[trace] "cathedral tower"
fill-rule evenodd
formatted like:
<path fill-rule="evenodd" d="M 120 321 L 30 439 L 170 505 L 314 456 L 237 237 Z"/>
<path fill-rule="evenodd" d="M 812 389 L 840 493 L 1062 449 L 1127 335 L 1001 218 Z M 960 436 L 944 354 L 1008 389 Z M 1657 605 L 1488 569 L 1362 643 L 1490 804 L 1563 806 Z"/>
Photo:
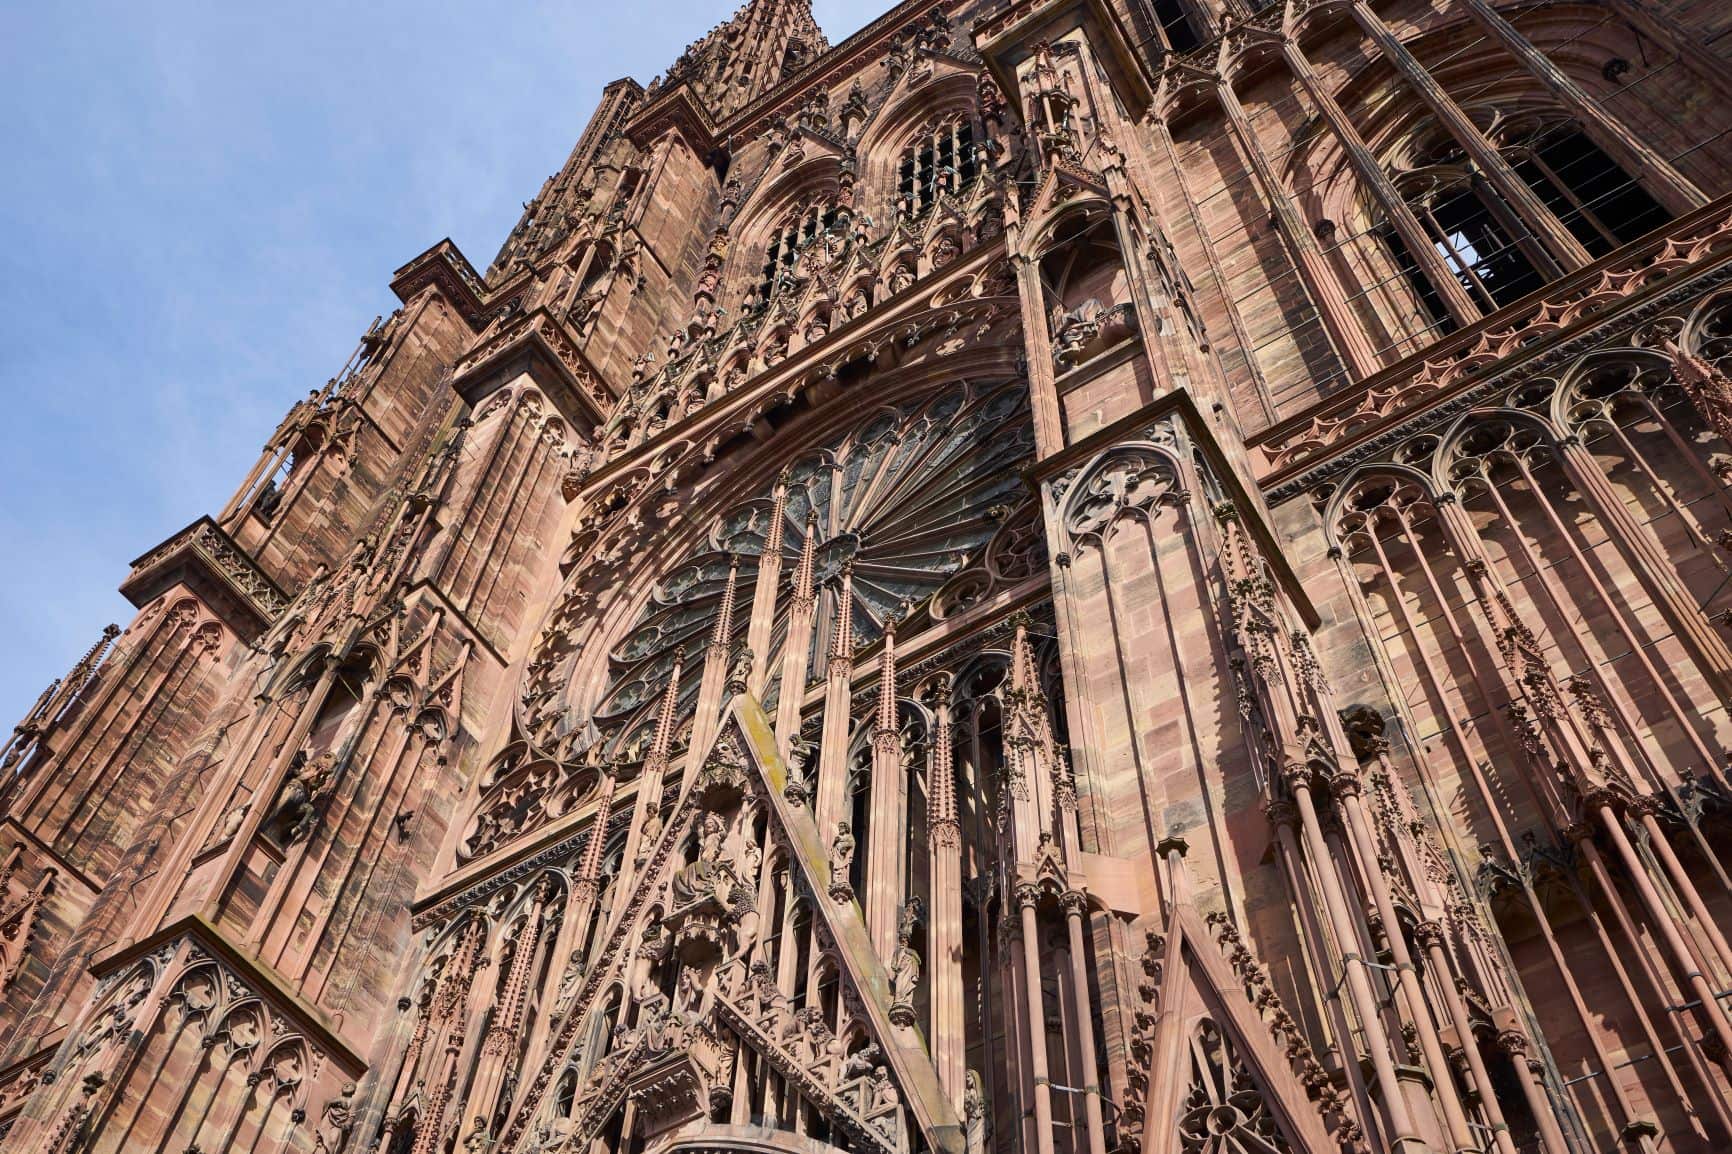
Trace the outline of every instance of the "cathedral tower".
<path fill-rule="evenodd" d="M 832 47 L 803 0 L 750 0 L 647 86 L 619 79 L 483 273 L 443 240 L 392 275 L 401 306 L 288 412 L 229 501 L 134 562 L 120 587 L 137 608 L 44 692 L 0 752 L 0 1138 L 9 1152 L 821 1154 L 1697 1154 L 1732 1143 L 1732 719 L 1732 17 L 1706 0 L 909 0 Z"/>

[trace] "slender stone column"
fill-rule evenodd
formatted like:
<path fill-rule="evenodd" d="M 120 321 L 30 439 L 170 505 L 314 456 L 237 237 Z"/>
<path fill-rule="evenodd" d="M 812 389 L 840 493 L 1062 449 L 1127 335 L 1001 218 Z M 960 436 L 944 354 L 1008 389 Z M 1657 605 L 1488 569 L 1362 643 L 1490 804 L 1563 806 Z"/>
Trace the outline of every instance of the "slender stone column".
<path fill-rule="evenodd" d="M 1327 914 L 1342 957 L 1346 987 L 1367 1042 L 1395 1154 L 1425 1154 L 1425 1143 L 1416 1132 L 1396 1070 L 1378 1002 L 1369 979 L 1366 961 L 1354 950 L 1358 937 L 1340 879 L 1324 838 L 1304 766 L 1296 766 L 1287 773 L 1288 785 L 1300 814 L 1300 829 L 1308 856 L 1315 865 Z"/>
<path fill-rule="evenodd" d="M 1502 156 L 1365 0 L 1354 0 L 1350 7 L 1354 19 L 1383 55 L 1497 191 L 1567 271 L 1590 263 L 1592 257 Z"/>
<path fill-rule="evenodd" d="M 1632 803 L 1630 810 L 1649 837 L 1649 843 L 1677 894 L 1698 924 L 1721 965 L 1732 972 L 1732 949 L 1670 843 L 1669 838 L 1655 816 L 1660 797 L 1648 795 Z"/>
<path fill-rule="evenodd" d="M 1658 153 L 1612 116 L 1494 8 L 1490 0 L 1462 0 L 1472 19 L 1560 101 L 1589 136 L 1620 164 L 1630 178 L 1648 186 L 1675 215 L 1682 215 L 1707 203 L 1708 198 Z"/>
<path fill-rule="evenodd" d="M 747 681 L 748 691 L 754 699 L 761 699 L 770 673 L 769 656 L 776 601 L 781 574 L 787 480 L 785 474 L 778 478 L 773 494 L 769 525 L 759 559 L 756 581 L 745 643 L 754 655 L 754 662 Z"/>
<path fill-rule="evenodd" d="M 1595 812 L 1646 909 L 1652 926 L 1672 956 L 1678 973 L 1700 1003 L 1701 1016 L 1717 1038 L 1722 1050 L 1732 1063 L 1732 1026 L 1700 968 L 1698 962 L 1626 835 L 1621 822 L 1610 804 L 1600 803 Z"/>
<path fill-rule="evenodd" d="M 1064 421 L 1055 382 L 1056 376 L 1045 299 L 1038 260 L 1020 254 L 1012 259 L 1017 275 L 1023 332 L 1028 354 L 1029 395 L 1038 457 L 1045 458 L 1056 454 L 1065 447 Z"/>
<path fill-rule="evenodd" d="M 861 895 L 868 932 L 879 957 L 889 959 L 896 949 L 898 922 L 904 895 L 906 823 L 906 793 L 902 760 L 902 741 L 897 716 L 895 650 L 895 622 L 893 618 L 885 622 L 880 662 L 876 720 L 872 733 L 871 820 L 867 831 L 865 893 Z"/>
<path fill-rule="evenodd" d="M 1341 145 L 1362 186 L 1374 198 L 1428 282 L 1432 285 L 1456 322 L 1464 326 L 1475 322 L 1481 311 L 1443 259 L 1432 240 L 1404 200 L 1352 122 L 1318 78 L 1310 62 L 1294 37 L 1285 37 L 1282 42 L 1283 55 L 1291 71 Z"/>
<path fill-rule="evenodd" d="M 1656 608 L 1661 612 L 1715 691 L 1723 697 L 1732 697 L 1732 651 L 1678 575 L 1674 559 L 1660 545 L 1650 528 L 1635 517 L 1610 483 L 1598 461 L 1576 435 L 1561 437 L 1558 452 L 1570 479 L 1589 501 L 1618 548 L 1629 560 L 1634 574 L 1651 593 Z"/>
<path fill-rule="evenodd" d="M 1452 1025 L 1456 1030 L 1472 1082 L 1472 1090 L 1478 1094 L 1480 1105 L 1492 1130 L 1495 1147 L 1504 1154 L 1514 1154 L 1516 1149 L 1487 1068 L 1473 1033 L 1473 1023 L 1463 998 L 1453 979 L 1455 971 L 1445 947 L 1443 928 L 1434 922 L 1424 922 L 1414 929 L 1445 1002 Z M 1556 1131 L 1556 1123 L 1548 1115 L 1541 1123 L 1544 1154 L 1569 1154 L 1559 1134 L 1559 1144 L 1553 1145 L 1545 1131 L 1547 1125 Z"/>
<path fill-rule="evenodd" d="M 1531 1041 L 1521 1030 L 1511 1029 L 1499 1032 L 1497 1039 L 1499 1046 L 1508 1054 L 1530 1112 L 1538 1126 L 1543 1144 L 1548 1154 L 1564 1154 L 1568 1147 L 1556 1120 L 1553 1104 L 1535 1075 L 1533 1065 L 1528 1055 Z"/>
<path fill-rule="evenodd" d="M 1019 908 L 1026 989 L 1027 1035 L 1030 1068 L 1032 1076 L 1036 1154 L 1054 1154 L 1051 1090 L 1046 1041 L 1036 906 L 1039 895 L 1038 887 L 1023 883 L 1015 888 L 1014 899 Z"/>
<path fill-rule="evenodd" d="M 831 648 L 828 656 L 827 675 L 815 810 L 816 822 L 821 838 L 834 838 L 836 822 L 845 820 L 853 665 L 852 604 L 852 564 L 845 563 L 840 575 L 836 617 Z"/>
<path fill-rule="evenodd" d="M 962 975 L 962 888 L 961 835 L 955 792 L 951 698 L 953 683 L 950 673 L 939 673 L 927 687 L 935 716 L 928 788 L 928 830 L 931 907 L 929 916 L 927 964 L 931 977 L 931 1041 L 933 1062 L 945 1092 L 961 1113 L 966 1089 L 966 1014 Z"/>
<path fill-rule="evenodd" d="M 1434 1085 L 1434 1092 L 1452 1143 L 1459 1152 L 1478 1150 L 1431 1015 L 1379 863 L 1375 842 L 1364 812 L 1358 772 L 1344 768 L 1330 781 L 1335 800 L 1345 819 L 1349 840 L 1384 927 L 1384 934 L 1395 963 L 1397 984 Z M 1505 1133 L 1498 1148 L 1506 1154 L 1516 1154 Z M 1447 981 L 1448 970 L 1440 974 L 1440 980 Z"/>
<path fill-rule="evenodd" d="M 1094 1011 L 1089 988 L 1084 924 L 1087 910 L 1087 895 L 1073 890 L 1061 895 L 1060 902 L 1066 916 L 1071 959 L 1070 971 L 1074 982 L 1075 1022 L 1085 1075 L 1083 1090 L 1089 1154 L 1107 1154 L 1093 1019 Z"/>
<path fill-rule="evenodd" d="M 814 572 L 817 543 L 817 514 L 809 510 L 805 526 L 805 535 L 791 593 L 788 625 L 783 650 L 783 667 L 775 717 L 775 731 L 778 750 L 783 758 L 788 758 L 793 739 L 800 732 L 801 708 L 810 662 L 810 650 L 816 606 Z"/>
<path fill-rule="evenodd" d="M 1353 316 L 1343 292 L 1324 261 L 1313 234 L 1300 217 L 1263 150 L 1229 80 L 1223 77 L 1217 82 L 1217 96 L 1239 146 L 1257 178 L 1300 277 L 1338 354 L 1355 378 L 1371 377 L 1380 367 L 1377 355 L 1363 326 Z"/>
<path fill-rule="evenodd" d="M 730 651 L 737 586 L 741 557 L 730 554 L 729 571 L 724 592 L 706 652 L 694 718 L 691 750 L 695 759 L 704 757 L 719 727 L 725 680 L 731 656 Z"/>
<path fill-rule="evenodd" d="M 530 976 L 539 960 L 545 927 L 543 914 L 551 883 L 545 881 L 535 890 L 523 929 L 516 941 L 511 962 L 481 1046 L 481 1055 L 468 1103 L 468 1112 L 474 1119 L 474 1130 L 484 1134 L 489 1131 L 498 1095 L 508 1072 L 508 1062 L 521 1029 Z"/>

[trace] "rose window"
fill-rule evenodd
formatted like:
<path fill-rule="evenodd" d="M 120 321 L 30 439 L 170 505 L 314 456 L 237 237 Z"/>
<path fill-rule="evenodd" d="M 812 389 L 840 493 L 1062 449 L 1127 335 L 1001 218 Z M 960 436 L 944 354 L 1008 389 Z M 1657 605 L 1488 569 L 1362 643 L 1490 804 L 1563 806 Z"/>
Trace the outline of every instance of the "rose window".
<path fill-rule="evenodd" d="M 846 561 L 852 560 L 852 629 L 857 646 L 881 637 L 885 620 L 926 603 L 961 571 L 993 558 L 1004 580 L 1031 574 L 1029 517 L 1013 514 L 1029 497 L 1018 469 L 1032 454 L 1033 437 L 1023 384 L 966 382 L 875 414 L 831 446 L 799 456 L 786 473 L 781 576 L 770 653 L 753 655 L 760 669 L 769 669 L 768 706 L 784 691 L 779 684 L 791 590 L 805 542 L 810 513 L 817 537 L 814 568 L 817 597 L 808 668 L 813 683 L 824 678 L 841 588 L 835 579 Z M 627 747 L 641 741 L 672 666 L 675 648 L 684 646 L 688 663 L 681 687 L 680 716 L 691 714 L 700 681 L 692 671 L 711 638 L 734 556 L 739 562 L 730 647 L 743 646 L 762 552 L 769 537 L 774 493 L 768 490 L 724 515 L 715 531 L 658 585 L 634 626 L 610 654 L 610 684 L 592 717 L 599 728 L 622 731 Z"/>

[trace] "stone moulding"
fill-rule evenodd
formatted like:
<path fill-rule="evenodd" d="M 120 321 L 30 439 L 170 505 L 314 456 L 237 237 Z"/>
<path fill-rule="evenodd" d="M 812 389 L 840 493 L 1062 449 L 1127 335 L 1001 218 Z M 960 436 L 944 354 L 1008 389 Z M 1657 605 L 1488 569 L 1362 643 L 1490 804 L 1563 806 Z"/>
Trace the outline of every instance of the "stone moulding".
<path fill-rule="evenodd" d="M 1420 429 L 1462 413 L 1510 382 L 1512 374 L 1549 371 L 1603 343 L 1612 325 L 1634 326 L 1732 279 L 1732 196 L 1724 196 L 1679 221 L 1632 253 L 1625 250 L 1548 287 L 1542 294 L 1430 348 L 1431 359 L 1411 358 L 1370 379 L 1359 391 L 1280 423 L 1253 438 L 1252 446 L 1271 466 L 1259 479 L 1271 503 L 1283 502 Z"/>
<path fill-rule="evenodd" d="M 483 302 L 488 295 L 487 288 L 466 257 L 449 238 L 444 238 L 394 272 L 390 286 L 394 294 L 405 303 L 429 286 L 436 287 L 458 310 L 472 328 L 480 328 Z"/>
<path fill-rule="evenodd" d="M 614 394 L 601 375 L 589 363 L 565 326 L 544 308 L 536 308 L 460 359 L 453 373 L 453 389 L 473 407 L 520 371 L 529 373 L 572 427 L 585 430 L 604 422 L 613 405 Z"/>
<path fill-rule="evenodd" d="M 119 588 L 133 605 L 141 608 L 175 583 L 185 583 L 244 640 L 250 640 L 276 619 L 291 601 L 289 597 L 207 514 L 131 563 L 131 571 Z"/>
<path fill-rule="evenodd" d="M 1322 620 L 1286 557 L 1280 542 L 1265 518 L 1263 502 L 1225 454 L 1188 389 L 1178 388 L 1155 398 L 1146 405 L 1025 470 L 1024 478 L 1037 492 L 1046 484 L 1064 484 L 1066 478 L 1080 471 L 1095 456 L 1120 441 L 1137 439 L 1144 428 L 1169 418 L 1180 421 L 1222 488 L 1226 498 L 1232 502 L 1306 626 L 1315 630 Z"/>
<path fill-rule="evenodd" d="M 260 964 L 251 953 L 230 943 L 218 927 L 196 913 L 172 921 L 150 935 L 94 959 L 89 972 L 99 980 L 122 973 L 134 962 L 166 947 L 177 954 L 189 949 L 203 949 L 268 1002 L 276 1013 L 290 1018 L 307 1037 L 317 1043 L 348 1076 L 359 1077 L 368 1067 L 359 1049 L 343 1037 L 339 1024 L 296 992 L 271 969 Z"/>

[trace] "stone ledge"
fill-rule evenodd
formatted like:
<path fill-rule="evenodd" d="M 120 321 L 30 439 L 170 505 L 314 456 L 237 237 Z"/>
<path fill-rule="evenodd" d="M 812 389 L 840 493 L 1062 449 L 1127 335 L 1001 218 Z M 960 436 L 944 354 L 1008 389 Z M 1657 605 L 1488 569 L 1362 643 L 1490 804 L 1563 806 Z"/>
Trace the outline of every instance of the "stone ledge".
<path fill-rule="evenodd" d="M 453 371 L 453 389 L 472 407 L 518 374 L 528 373 L 575 431 L 585 431 L 604 422 L 616 398 L 604 378 L 588 362 L 564 324 L 543 308 L 537 308 L 506 324 L 502 331 L 465 354 Z"/>
<path fill-rule="evenodd" d="M 405 303 L 429 286 L 434 286 L 456 307 L 472 328 L 480 329 L 483 302 L 488 294 L 485 285 L 468 260 L 449 238 L 445 238 L 395 271 L 389 285 L 396 296 Z"/>
<path fill-rule="evenodd" d="M 131 570 L 118 589 L 135 606 L 141 608 L 178 582 L 186 584 L 244 640 L 249 641 L 278 618 L 292 600 L 207 514 L 131 563 Z"/>

